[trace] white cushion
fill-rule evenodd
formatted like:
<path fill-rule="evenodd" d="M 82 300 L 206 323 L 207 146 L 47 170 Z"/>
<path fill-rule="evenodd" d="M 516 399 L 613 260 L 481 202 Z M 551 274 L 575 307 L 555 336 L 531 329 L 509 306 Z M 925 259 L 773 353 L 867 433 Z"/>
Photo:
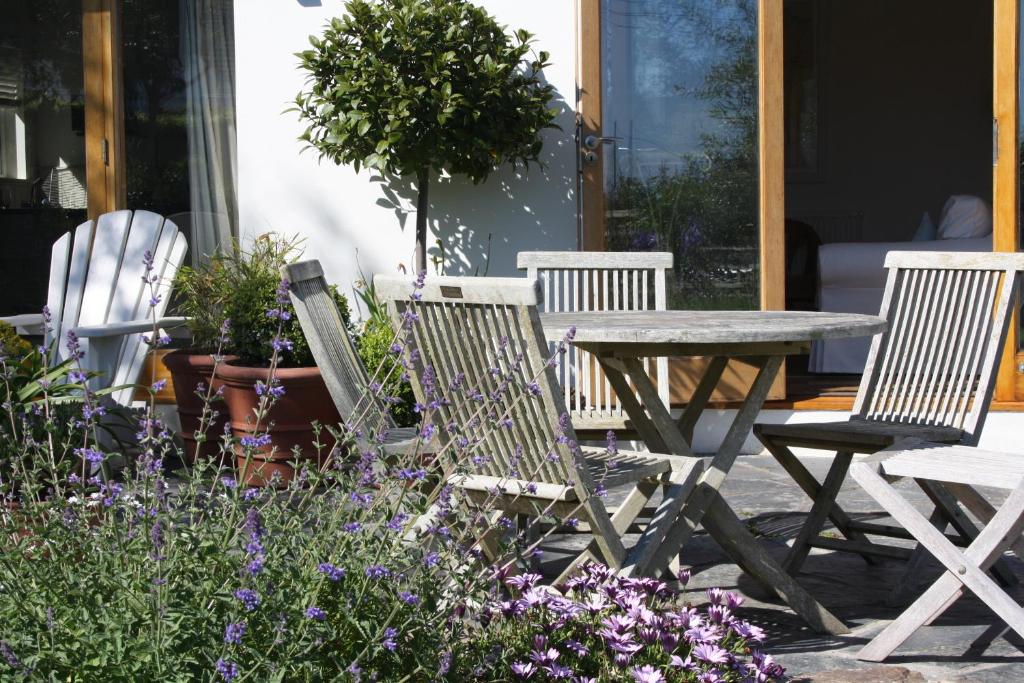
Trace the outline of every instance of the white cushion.
<path fill-rule="evenodd" d="M 952 195 L 947 201 L 942 211 L 938 228 L 938 238 L 944 240 L 977 238 L 992 234 L 992 217 L 991 210 L 986 202 L 979 197 L 968 195 Z"/>

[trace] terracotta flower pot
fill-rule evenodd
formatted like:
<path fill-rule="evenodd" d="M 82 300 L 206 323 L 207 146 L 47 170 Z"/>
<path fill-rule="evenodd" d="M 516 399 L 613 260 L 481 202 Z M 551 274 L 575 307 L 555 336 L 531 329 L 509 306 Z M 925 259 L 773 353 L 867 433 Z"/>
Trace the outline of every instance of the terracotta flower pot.
<path fill-rule="evenodd" d="M 206 430 L 206 440 L 200 445 L 193 434 L 200 428 L 204 405 L 204 399 L 197 395 L 197 386 L 201 383 L 216 392 L 222 383 L 214 374 L 215 363 L 212 355 L 196 353 L 188 348 L 165 354 L 163 361 L 171 375 L 181 426 L 181 436 L 184 442 L 185 457 L 189 463 L 195 462 L 196 458 L 213 459 L 220 456 L 221 438 L 229 418 L 224 404 L 219 400 L 209 407 L 219 413 L 210 422 Z M 225 361 L 233 360 L 236 356 L 225 356 Z"/>
<path fill-rule="evenodd" d="M 302 458 L 315 461 L 319 455 L 313 445 L 315 437 L 311 422 L 317 422 L 321 425 L 335 425 L 341 421 L 318 367 L 278 368 L 274 376 L 286 392 L 274 405 L 256 430 L 256 413 L 260 400 L 255 388 L 257 382 L 268 382 L 269 368 L 246 367 L 230 362 L 221 365 L 216 372 L 225 387 L 224 396 L 233 434 L 238 437 L 269 435 L 269 444 L 254 447 L 251 468 L 246 472 L 246 459 L 243 447 L 238 444 L 236 452 L 240 481 L 247 485 L 266 486 L 275 472 L 279 473 L 281 485 L 293 479 L 296 463 L 294 451 L 297 446 Z M 321 441 L 325 446 L 320 455 L 325 456 L 334 444 L 325 430 L 321 435 Z"/>

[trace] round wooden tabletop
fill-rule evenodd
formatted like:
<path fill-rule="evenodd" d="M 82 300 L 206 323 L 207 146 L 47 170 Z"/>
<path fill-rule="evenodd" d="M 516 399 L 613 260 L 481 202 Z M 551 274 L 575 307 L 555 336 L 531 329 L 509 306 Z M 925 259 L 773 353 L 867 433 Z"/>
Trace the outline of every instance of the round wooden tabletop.
<path fill-rule="evenodd" d="M 886 321 L 880 317 L 860 314 L 794 311 L 672 311 L 618 311 L 547 313 L 540 316 L 545 332 L 549 338 L 561 337 L 571 327 L 575 327 L 574 341 L 582 343 L 715 344 L 786 342 L 805 342 L 819 340 L 871 336 L 886 329 Z"/>

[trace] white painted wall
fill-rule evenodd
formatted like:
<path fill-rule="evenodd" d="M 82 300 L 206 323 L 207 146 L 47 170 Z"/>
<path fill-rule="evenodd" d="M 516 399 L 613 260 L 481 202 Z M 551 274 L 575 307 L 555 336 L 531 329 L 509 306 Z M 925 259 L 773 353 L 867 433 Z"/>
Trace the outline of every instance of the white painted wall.
<path fill-rule="evenodd" d="M 295 113 L 282 113 L 304 84 L 294 54 L 308 47 L 308 35 L 320 32 L 325 23 L 343 10 L 339 0 L 238 0 L 235 4 L 240 221 L 243 237 L 272 230 L 306 236 L 306 256 L 321 259 L 328 278 L 346 292 L 358 275 L 356 255 L 364 274 L 393 271 L 412 262 L 416 196 L 410 192 L 411 182 L 396 191 L 362 173 L 326 162 L 319 164 L 314 153 L 302 152 L 297 138 L 302 129 Z M 478 187 L 459 177 L 435 182 L 430 191 L 431 230 L 444 241 L 448 274 L 515 275 L 515 253 L 525 249 L 576 249 L 576 155 L 573 141 L 575 89 L 575 32 L 574 3 L 567 0 L 477 0 L 511 30 L 523 28 L 537 35 L 538 46 L 550 52 L 552 64 L 545 76 L 556 87 L 563 111 L 558 121 L 563 130 L 548 131 L 543 154 L 546 171 L 531 167 L 527 175 L 504 168 Z"/>

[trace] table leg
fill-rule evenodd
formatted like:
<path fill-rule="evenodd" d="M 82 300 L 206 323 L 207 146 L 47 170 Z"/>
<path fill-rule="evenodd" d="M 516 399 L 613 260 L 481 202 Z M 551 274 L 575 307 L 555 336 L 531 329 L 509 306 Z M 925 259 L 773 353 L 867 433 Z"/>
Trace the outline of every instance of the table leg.
<path fill-rule="evenodd" d="M 763 357 L 761 367 L 751 389 L 737 413 L 717 453 L 712 459 L 705 471 L 697 488 L 690 497 L 676 522 L 666 535 L 665 539 L 649 566 L 657 567 L 666 566 L 669 559 L 680 551 L 701 521 L 706 511 L 718 494 L 758 414 L 783 360 L 782 356 Z"/>
<path fill-rule="evenodd" d="M 630 387 L 623 370 L 623 366 L 610 359 L 598 356 L 598 361 L 638 434 L 652 452 L 673 454 L 661 432 L 649 416 L 647 411 L 637 398 L 634 389 Z M 656 405 L 650 408 L 655 411 L 659 407 L 664 410 L 664 406 L 659 399 Z M 680 455 L 690 455 L 688 445 L 685 453 L 673 453 Z M 644 372 L 642 376 L 648 380 L 647 376 Z M 638 378 L 632 378 L 635 384 Z"/>
<path fill-rule="evenodd" d="M 730 358 L 719 356 L 711 359 L 708 366 L 685 408 L 677 421 L 676 425 L 686 442 L 692 445 L 693 441 L 693 435 L 697 422 L 704 411 L 728 364 Z"/>
<path fill-rule="evenodd" d="M 726 553 L 742 568 L 767 588 L 779 594 L 787 604 L 813 628 L 817 631 L 837 635 L 848 633 L 849 629 L 809 594 L 772 558 L 758 545 L 757 541 L 720 495 L 715 494 L 702 521 L 704 527 Z"/>

